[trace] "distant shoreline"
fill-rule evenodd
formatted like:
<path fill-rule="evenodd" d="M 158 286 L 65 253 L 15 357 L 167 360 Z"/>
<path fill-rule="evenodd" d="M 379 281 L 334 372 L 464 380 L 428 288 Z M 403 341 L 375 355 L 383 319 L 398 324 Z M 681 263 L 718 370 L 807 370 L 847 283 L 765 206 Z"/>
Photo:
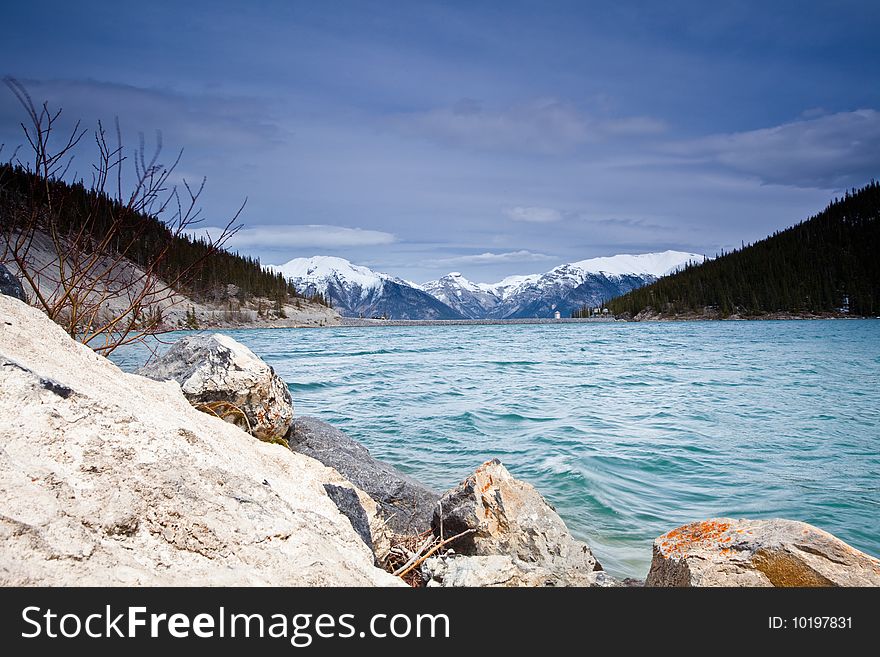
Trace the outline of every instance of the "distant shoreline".
<path fill-rule="evenodd" d="M 731 322 L 777 321 L 848 320 L 879 319 L 874 317 L 846 315 L 796 315 L 779 313 L 756 316 L 731 316 L 723 318 L 709 315 L 688 315 L 670 316 L 654 315 L 634 319 L 630 318 L 559 318 L 475 319 L 436 320 L 388 320 L 364 318 L 340 317 L 338 321 L 306 323 L 292 319 L 254 322 L 228 322 L 208 323 L 195 329 L 176 328 L 172 331 L 213 331 L 304 328 L 319 329 L 377 327 L 436 326 L 523 325 L 645 323 Z"/>
<path fill-rule="evenodd" d="M 635 323 L 658 322 L 695 322 L 704 321 L 708 322 L 729 321 L 803 321 L 837 319 L 844 320 L 877 319 L 872 317 L 835 314 L 817 315 L 798 315 L 782 313 L 774 313 L 760 316 L 731 316 L 723 318 L 717 316 L 703 315 L 669 316 L 652 316 L 633 319 L 627 318 L 559 318 L 477 319 L 445 320 L 393 320 L 341 317 L 338 324 L 328 325 L 322 328 L 357 327 L 410 326 L 448 326 L 471 325 L 531 325 Z"/>
<path fill-rule="evenodd" d="M 534 324 L 590 323 L 614 323 L 622 320 L 611 318 L 529 318 L 507 319 L 465 319 L 443 320 L 412 320 L 376 319 L 341 317 L 341 321 L 337 326 L 349 327 L 378 326 L 444 326 L 467 325 L 501 325 Z"/>

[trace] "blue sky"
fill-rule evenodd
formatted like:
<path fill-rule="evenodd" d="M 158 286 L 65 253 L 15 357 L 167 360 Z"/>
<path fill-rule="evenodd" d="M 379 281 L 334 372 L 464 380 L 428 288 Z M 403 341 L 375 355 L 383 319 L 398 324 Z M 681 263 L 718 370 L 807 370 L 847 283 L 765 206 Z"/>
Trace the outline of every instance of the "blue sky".
<path fill-rule="evenodd" d="M 668 2 L 283 2 L 17 3 L 5 8 L 0 40 L 4 72 L 25 81 L 35 97 L 64 107 L 66 119 L 120 119 L 132 144 L 136 133 L 162 131 L 167 154 L 184 147 L 181 177 L 208 179 L 204 202 L 208 224 L 219 224 L 248 196 L 245 225 L 234 246 L 271 264 L 313 254 L 331 254 L 420 282 L 457 269 L 477 282 L 545 270 L 563 262 L 616 253 L 676 249 L 711 254 L 758 238 L 814 214 L 844 188 L 862 185 L 880 172 L 879 2 L 767 2 L 732 3 Z M 20 110 L 6 90 L 0 96 L 0 141 L 15 145 Z"/>

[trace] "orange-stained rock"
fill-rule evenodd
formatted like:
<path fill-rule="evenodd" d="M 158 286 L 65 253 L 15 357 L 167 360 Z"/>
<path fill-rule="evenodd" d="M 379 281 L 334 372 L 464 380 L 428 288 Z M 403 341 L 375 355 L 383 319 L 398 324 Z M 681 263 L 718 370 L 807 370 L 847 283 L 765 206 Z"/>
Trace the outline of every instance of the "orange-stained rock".
<path fill-rule="evenodd" d="M 880 561 L 855 549 L 832 535 L 806 523 L 782 519 L 756 520 L 717 518 L 681 526 L 654 540 L 652 565 L 645 586 L 745 586 L 788 587 L 811 586 L 880 586 Z"/>

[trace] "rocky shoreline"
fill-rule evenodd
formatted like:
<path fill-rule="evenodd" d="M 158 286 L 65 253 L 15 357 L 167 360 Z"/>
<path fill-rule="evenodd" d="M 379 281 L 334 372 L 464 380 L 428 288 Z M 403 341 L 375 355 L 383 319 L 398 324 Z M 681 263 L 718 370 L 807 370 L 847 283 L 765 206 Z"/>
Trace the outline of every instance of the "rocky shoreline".
<path fill-rule="evenodd" d="M 812 313 L 772 312 L 753 315 L 741 313 L 735 313 L 724 316 L 717 309 L 707 308 L 700 312 L 673 313 L 661 312 L 648 308 L 632 317 L 621 317 L 625 321 L 641 322 L 646 321 L 672 322 L 707 321 L 771 321 L 849 319 L 869 319 L 871 318 L 847 313 Z"/>
<path fill-rule="evenodd" d="M 92 585 L 475 586 L 634 586 L 643 582 L 617 579 L 605 572 L 586 543 L 575 540 L 551 505 L 529 484 L 515 479 L 498 460 L 489 459 L 451 490 L 439 494 L 372 456 L 366 448 L 333 427 L 314 418 L 296 417 L 287 387 L 267 364 L 228 336 L 189 334 L 138 374 L 128 374 L 69 337 L 40 312 L 11 297 L 0 295 L 0 487 L 0 585 Z M 880 561 L 807 524 L 788 520 L 738 520 L 717 518 L 675 528 L 655 540 L 646 586 L 880 586 Z"/>

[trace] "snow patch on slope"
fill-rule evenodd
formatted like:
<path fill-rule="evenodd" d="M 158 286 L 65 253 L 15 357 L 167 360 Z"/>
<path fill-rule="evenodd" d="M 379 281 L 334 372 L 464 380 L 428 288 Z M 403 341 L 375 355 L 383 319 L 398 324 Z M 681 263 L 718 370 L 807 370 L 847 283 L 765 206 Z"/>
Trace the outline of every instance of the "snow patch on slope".
<path fill-rule="evenodd" d="M 317 288 L 326 291 L 327 281 L 332 278 L 357 285 L 364 290 L 372 290 L 380 288 L 384 280 L 394 280 L 391 276 L 377 272 L 363 266 L 355 265 L 344 258 L 329 256 L 316 256 L 308 258 L 297 258 L 279 266 L 269 265 L 269 269 L 282 273 L 285 277 L 295 279 L 302 282 L 314 284 Z"/>
<path fill-rule="evenodd" d="M 620 254 L 615 256 L 594 258 L 571 263 L 570 266 L 592 273 L 600 273 L 617 276 L 628 275 L 650 275 L 658 278 L 670 274 L 692 262 L 700 263 L 704 260 L 704 256 L 697 254 L 668 250 L 664 252 L 640 254 Z"/>

